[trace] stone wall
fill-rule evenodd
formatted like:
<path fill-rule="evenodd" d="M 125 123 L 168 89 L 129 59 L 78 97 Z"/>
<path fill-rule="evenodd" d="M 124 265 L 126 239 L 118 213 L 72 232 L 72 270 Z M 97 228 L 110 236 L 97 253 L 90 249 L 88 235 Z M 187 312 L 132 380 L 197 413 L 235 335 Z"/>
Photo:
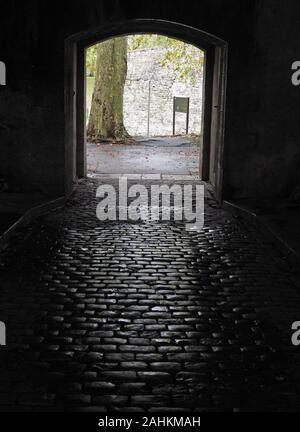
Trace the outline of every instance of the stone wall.
<path fill-rule="evenodd" d="M 165 50 L 160 48 L 151 49 L 138 50 L 128 53 L 128 72 L 124 95 L 124 119 L 125 125 L 130 135 L 135 136 L 139 135 L 146 136 L 148 131 L 148 110 L 150 114 L 150 126 L 149 135 L 154 136 L 172 135 L 173 131 L 173 97 L 190 97 L 190 120 L 189 133 L 201 134 L 202 100 L 202 92 L 203 74 L 201 70 L 192 77 L 187 77 L 187 80 L 180 79 L 175 72 L 175 68 L 169 66 L 161 67 L 160 60 L 164 57 Z M 186 130 L 186 114 L 182 113 L 176 113 L 176 134 L 185 134 Z M 149 91 L 150 93 L 150 111 L 149 108 Z"/>
<path fill-rule="evenodd" d="M 291 64 L 299 59 L 300 17 L 300 1 L 294 0 L 285 3 L 280 0 L 205 0 L 201 1 L 188 0 L 184 2 L 177 0 L 85 0 L 52 2 L 43 0 L 28 0 L 24 2 L 8 1 L 2 2 L 0 18 L 0 58 L 7 66 L 7 87 L 0 87 L 0 176 L 24 190 L 39 190 L 52 195 L 60 195 L 72 187 L 72 152 L 65 143 L 64 91 L 65 79 L 65 40 L 72 35 L 101 25 L 125 20 L 145 18 L 167 20 L 193 26 L 224 39 L 229 44 L 225 143 L 224 152 L 224 171 L 225 199 L 250 198 L 261 200 L 268 196 L 274 199 L 285 197 L 296 181 L 300 165 L 299 87 L 291 85 Z"/>

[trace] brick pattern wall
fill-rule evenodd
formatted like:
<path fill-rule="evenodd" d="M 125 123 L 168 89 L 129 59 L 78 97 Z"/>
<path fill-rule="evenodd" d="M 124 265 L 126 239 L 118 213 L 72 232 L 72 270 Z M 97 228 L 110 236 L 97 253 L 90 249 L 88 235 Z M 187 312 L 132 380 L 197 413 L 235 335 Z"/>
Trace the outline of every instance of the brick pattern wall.
<path fill-rule="evenodd" d="M 200 70 L 194 77 L 186 80 L 180 79 L 175 72 L 174 67 L 161 67 L 160 62 L 164 54 L 164 49 L 158 48 L 153 49 L 137 50 L 129 53 L 128 58 L 128 72 L 124 95 L 124 119 L 126 128 L 131 135 L 147 135 L 148 126 L 149 93 L 150 91 L 150 136 L 165 136 L 172 135 L 173 125 L 173 96 L 190 97 L 190 125 L 189 129 L 190 133 L 201 134 L 202 102 L 202 92 L 203 74 Z M 185 133 L 186 127 L 186 115 L 183 113 L 176 113 L 176 133 L 180 134 Z"/>

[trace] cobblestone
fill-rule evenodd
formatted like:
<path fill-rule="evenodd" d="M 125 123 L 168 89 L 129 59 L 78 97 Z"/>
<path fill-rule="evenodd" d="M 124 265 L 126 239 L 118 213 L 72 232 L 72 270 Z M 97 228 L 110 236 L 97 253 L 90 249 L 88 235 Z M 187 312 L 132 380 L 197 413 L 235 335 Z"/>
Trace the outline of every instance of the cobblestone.
<path fill-rule="evenodd" d="M 211 199 L 207 199 L 205 228 L 199 233 L 189 234 L 182 223 L 146 222 L 114 222 L 100 223 L 95 217 L 97 180 L 83 181 L 66 207 L 41 218 L 18 232 L 0 256 L 0 319 L 7 325 L 7 346 L 0 349 L 0 411 L 19 411 L 64 410 L 110 412 L 131 411 L 151 412 L 172 411 L 279 410 L 297 410 L 299 405 L 300 375 L 298 371 L 300 350 L 291 345 L 291 324 L 300 319 L 300 295 L 290 279 L 291 272 L 278 265 L 279 256 L 258 234 L 254 228 L 237 220 L 218 208 Z"/>

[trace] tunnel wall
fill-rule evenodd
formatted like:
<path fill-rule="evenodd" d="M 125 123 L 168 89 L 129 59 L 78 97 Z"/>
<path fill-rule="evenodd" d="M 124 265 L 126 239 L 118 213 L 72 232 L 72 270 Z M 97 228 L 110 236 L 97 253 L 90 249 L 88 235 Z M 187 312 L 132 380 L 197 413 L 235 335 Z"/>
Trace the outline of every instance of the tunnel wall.
<path fill-rule="evenodd" d="M 4 177 L 12 188 L 32 191 L 37 190 L 52 196 L 62 195 L 69 189 L 73 179 L 66 155 L 64 136 L 64 41 L 71 35 L 89 28 L 115 21 L 139 18 L 157 18 L 183 23 L 213 34 L 227 41 L 229 45 L 229 52 L 224 171 L 224 192 L 226 198 L 256 198 L 261 200 L 286 196 L 294 185 L 299 166 L 300 155 L 298 142 L 300 134 L 300 125 L 298 114 L 300 88 L 291 85 L 291 63 L 298 59 L 300 2 L 292 0 L 287 4 L 278 0 L 246 0 L 239 2 L 232 0 L 188 0 L 184 2 L 176 0 L 103 0 L 50 2 L 43 0 L 7 1 L 1 5 L 0 28 L 0 59 L 7 65 L 7 87 L 0 87 L 0 140 L 1 146 L 0 177 Z"/>

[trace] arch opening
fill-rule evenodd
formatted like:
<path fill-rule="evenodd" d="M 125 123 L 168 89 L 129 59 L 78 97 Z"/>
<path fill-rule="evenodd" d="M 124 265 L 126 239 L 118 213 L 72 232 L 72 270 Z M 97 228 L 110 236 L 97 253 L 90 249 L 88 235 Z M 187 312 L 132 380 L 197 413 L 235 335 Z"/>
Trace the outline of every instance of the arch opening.
<path fill-rule="evenodd" d="M 159 20 L 145 19 L 138 19 L 106 25 L 74 35 L 66 40 L 65 50 L 66 54 L 65 99 L 66 129 L 65 133 L 66 143 L 66 187 L 70 189 L 70 176 L 73 182 L 77 177 L 84 177 L 87 173 L 86 127 L 87 123 L 86 112 L 86 49 L 92 45 L 106 41 L 113 38 L 127 35 L 156 34 L 179 40 L 196 47 L 204 52 L 203 100 L 202 119 L 202 138 L 199 153 L 199 173 L 201 180 L 208 182 L 211 186 L 217 200 L 221 202 L 222 196 L 223 163 L 224 141 L 227 58 L 227 43 L 217 37 L 206 33 L 200 30 L 178 23 Z"/>

